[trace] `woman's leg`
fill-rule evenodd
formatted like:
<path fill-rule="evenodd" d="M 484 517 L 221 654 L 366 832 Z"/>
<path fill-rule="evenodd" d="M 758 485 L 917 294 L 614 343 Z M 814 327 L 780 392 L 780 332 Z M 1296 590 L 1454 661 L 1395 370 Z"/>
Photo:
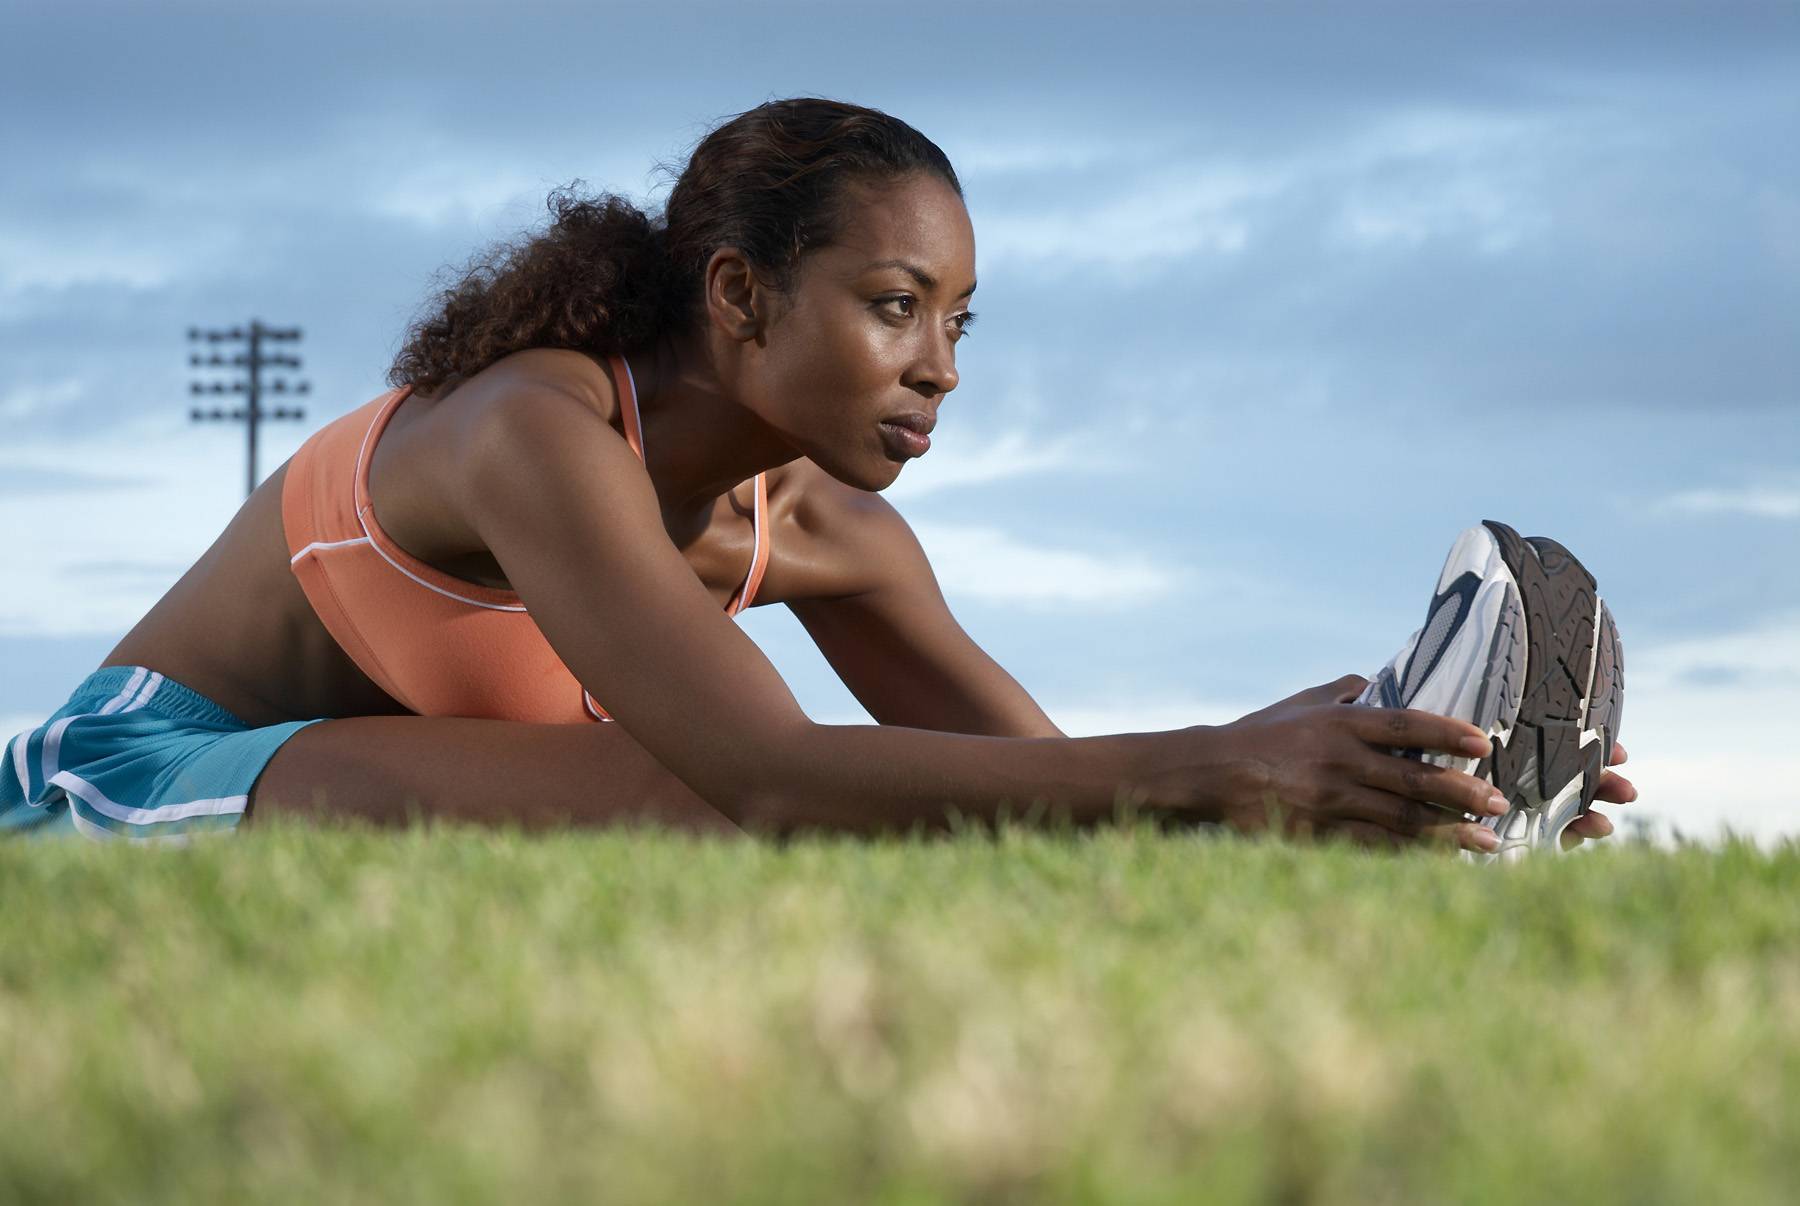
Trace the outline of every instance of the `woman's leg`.
<path fill-rule="evenodd" d="M 375 716 L 320 721 L 298 731 L 276 751 L 252 789 L 243 824 L 278 815 L 323 820 L 354 818 L 380 825 L 404 825 L 416 817 L 541 829 L 567 824 L 595 826 L 630 824 L 741 836 L 743 831 L 669 772 L 615 723 L 552 725 L 453 717 Z"/>

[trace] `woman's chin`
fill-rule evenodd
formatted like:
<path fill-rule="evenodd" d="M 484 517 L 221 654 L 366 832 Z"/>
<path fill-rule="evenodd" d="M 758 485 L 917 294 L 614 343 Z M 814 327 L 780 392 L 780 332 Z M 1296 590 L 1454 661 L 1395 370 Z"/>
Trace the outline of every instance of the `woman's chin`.
<path fill-rule="evenodd" d="M 860 459 L 854 462 L 827 465 L 814 461 L 831 476 L 844 484 L 869 492 L 879 492 L 894 483 L 904 467 L 904 462 L 897 462 L 879 452 L 874 458 Z"/>
<path fill-rule="evenodd" d="M 879 483 L 870 485 L 864 488 L 877 492 L 893 484 L 901 474 L 907 462 L 897 462 L 883 457 Z"/>

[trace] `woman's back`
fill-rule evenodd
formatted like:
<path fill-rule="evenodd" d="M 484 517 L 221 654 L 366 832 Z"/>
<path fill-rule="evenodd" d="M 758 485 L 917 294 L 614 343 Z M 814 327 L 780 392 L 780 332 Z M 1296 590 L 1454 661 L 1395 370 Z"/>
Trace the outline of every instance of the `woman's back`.
<path fill-rule="evenodd" d="M 291 461 L 260 485 L 209 550 L 103 661 L 102 666 L 149 665 L 197 689 L 252 725 L 309 718 L 403 713 L 409 710 L 362 670 L 326 627 L 294 572 L 282 511 Z M 560 349 L 533 349 L 513 354 L 436 398 L 413 397 L 394 409 L 368 460 L 368 495 L 387 537 L 408 556 L 472 587 L 479 598 L 511 590 L 497 561 L 472 530 L 459 503 L 468 493 L 461 471 L 475 424 L 487 407 L 503 406 L 522 385 L 549 385 L 578 393 L 613 428 L 623 430 L 623 407 L 606 371 L 587 355 Z M 665 516 L 665 537 L 674 541 L 723 609 L 743 587 L 756 545 L 752 483 L 745 483 L 700 516 Z M 790 544 L 777 533 L 777 517 L 794 514 L 790 488 L 780 506 L 769 502 L 764 543 L 778 551 Z M 767 474 L 772 499 L 790 476 L 775 468 Z"/>

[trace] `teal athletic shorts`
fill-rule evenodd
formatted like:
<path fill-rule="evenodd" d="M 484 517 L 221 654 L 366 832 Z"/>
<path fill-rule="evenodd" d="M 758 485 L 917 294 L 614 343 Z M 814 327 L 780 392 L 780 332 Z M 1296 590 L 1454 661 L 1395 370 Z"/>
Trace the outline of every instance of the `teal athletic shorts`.
<path fill-rule="evenodd" d="M 114 666 L 95 671 L 75 689 L 68 701 L 41 725 L 7 741 L 0 767 L 0 836 L 48 837 L 78 834 L 101 841 L 117 839 L 181 845 L 195 835 L 234 832 L 243 815 L 252 786 L 282 743 L 314 719 L 252 728 L 201 694 L 142 666 Z"/>

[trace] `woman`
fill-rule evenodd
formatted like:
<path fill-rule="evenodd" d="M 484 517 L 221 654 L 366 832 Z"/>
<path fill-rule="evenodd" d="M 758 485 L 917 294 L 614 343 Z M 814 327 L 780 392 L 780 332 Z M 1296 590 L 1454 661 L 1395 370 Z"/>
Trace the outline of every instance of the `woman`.
<path fill-rule="evenodd" d="M 657 222 L 620 200 L 557 196 L 553 226 L 469 273 L 411 333 L 388 377 L 395 389 L 323 429 L 251 496 L 221 536 L 46 725 L 9 743 L 0 817 L 17 829 L 170 840 L 276 815 L 396 822 L 419 816 L 520 825 L 643 822 L 686 829 L 783 834 L 810 827 L 870 833 L 1026 812 L 1036 802 L 1080 825 L 1109 819 L 1122 799 L 1175 819 L 1480 848 L 1493 836 L 1461 815 L 1489 813 L 1491 789 L 1473 776 L 1393 756 L 1387 746 L 1465 755 L 1489 747 L 1475 725 L 1421 711 L 1345 707 L 1365 683 L 1351 675 L 1223 727 L 1070 739 L 954 622 L 911 530 L 879 493 L 926 447 L 940 406 L 957 385 L 956 346 L 973 316 L 975 242 L 954 169 L 934 143 L 887 114 L 816 98 L 767 103 L 720 126 L 698 145 Z M 788 603 L 878 726 L 813 724 L 752 641 L 726 618 L 752 603 Z M 1579 833 L 1611 831 L 1596 813 Z"/>

